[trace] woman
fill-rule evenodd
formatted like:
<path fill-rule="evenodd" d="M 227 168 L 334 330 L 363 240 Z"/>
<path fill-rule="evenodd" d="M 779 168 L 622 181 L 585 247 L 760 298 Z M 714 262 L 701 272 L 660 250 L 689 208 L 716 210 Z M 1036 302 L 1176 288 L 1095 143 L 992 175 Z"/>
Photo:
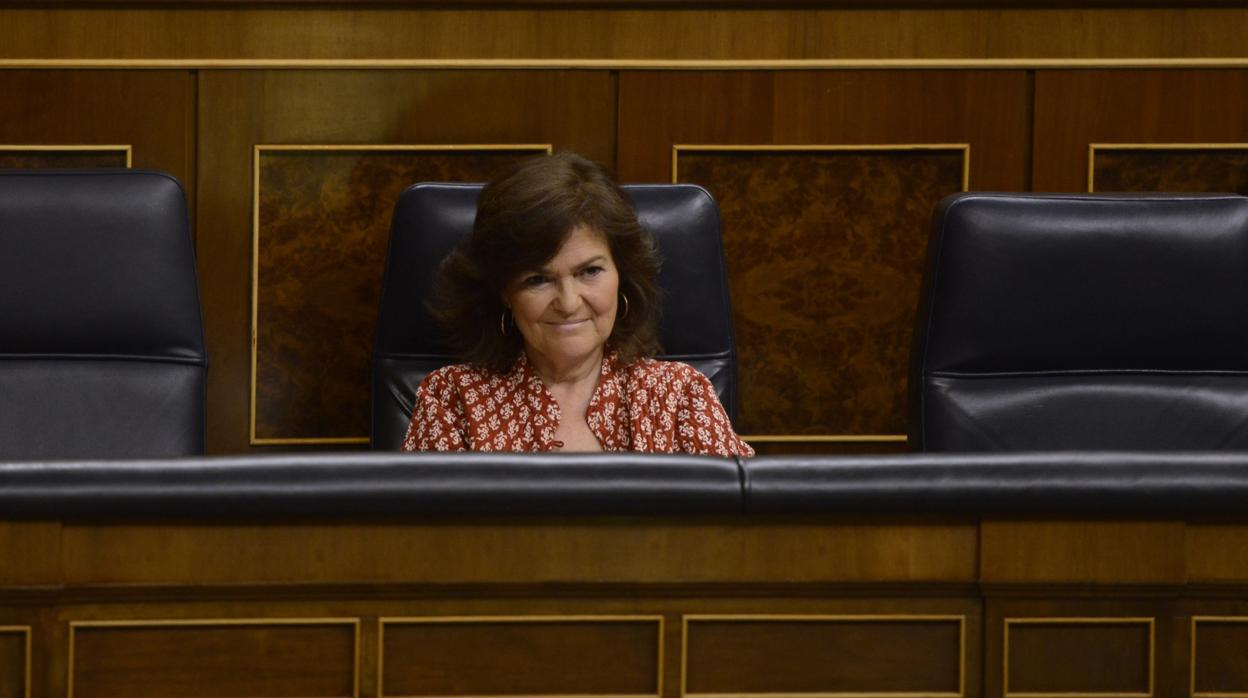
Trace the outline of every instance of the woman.
<path fill-rule="evenodd" d="M 752 456 L 754 451 L 735 434 L 709 380 L 687 364 L 654 360 L 661 295 L 656 281 L 659 264 L 651 236 L 641 225 L 617 185 L 600 165 L 570 152 L 525 162 L 484 189 L 471 235 L 441 264 L 430 309 L 447 331 L 448 342 L 465 361 L 430 373 L 420 385 L 403 450 L 550 451 L 634 451 Z"/>

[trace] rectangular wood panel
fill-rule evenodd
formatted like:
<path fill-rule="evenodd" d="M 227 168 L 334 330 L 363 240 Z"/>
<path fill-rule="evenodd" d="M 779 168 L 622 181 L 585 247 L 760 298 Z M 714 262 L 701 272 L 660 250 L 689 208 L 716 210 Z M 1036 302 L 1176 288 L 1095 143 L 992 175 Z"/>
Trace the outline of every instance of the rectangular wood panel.
<path fill-rule="evenodd" d="M 353 620 L 318 620 L 306 622 L 284 620 L 222 621 L 185 621 L 83 622 L 71 623 L 70 652 L 70 697 L 79 698 L 127 696 L 131 698 L 215 698 L 356 696 L 358 692 L 357 669 L 357 623 Z"/>
<path fill-rule="evenodd" d="M 0 168 L 11 169 L 46 169 L 51 168 L 72 169 L 95 168 L 124 168 L 130 166 L 131 150 L 129 146 L 83 146 L 61 145 L 32 145 L 22 146 L 0 145 Z"/>
<path fill-rule="evenodd" d="M 816 616 L 768 617 L 686 616 L 683 695 L 811 694 L 960 696 L 964 694 L 965 660 L 965 619 L 960 616 Z"/>
<path fill-rule="evenodd" d="M 1248 143 L 1248 70 L 1175 70 L 1038 70 L 1035 79 L 1035 118 L 1033 138 L 1033 191 L 1087 191 L 1091 144 L 1185 144 Z M 1205 163 L 1187 173 L 1172 171 L 1176 161 L 1158 170 L 1158 163 L 1135 158 L 1128 164 L 1134 174 L 1122 173 L 1122 180 L 1095 184 L 1096 191 L 1133 190 L 1159 185 L 1190 191 L 1180 180 L 1197 181 L 1216 173 L 1216 165 Z M 1114 167 L 1121 171 L 1123 162 Z"/>
<path fill-rule="evenodd" d="M 28 698 L 30 678 L 30 628 L 22 626 L 0 626 L 0 698 Z"/>
<path fill-rule="evenodd" d="M 1190 691 L 1194 698 L 1235 695 L 1248 695 L 1248 637 L 1248 617 L 1220 617 L 1198 616 L 1191 619 L 1191 636 Z"/>
<path fill-rule="evenodd" d="M 1093 144 L 1090 148 L 1089 191 L 1106 192 L 1181 192 L 1248 194 L 1248 143 L 1242 144 L 1151 144 L 1145 145 Z"/>
<path fill-rule="evenodd" d="M 662 618 L 658 617 L 554 617 L 382 619 L 380 693 L 385 696 L 586 695 L 661 695 Z"/>
<path fill-rule="evenodd" d="M 549 152 L 546 145 L 424 147 L 375 145 L 294 147 L 262 144 L 256 151 L 254 324 L 255 328 L 252 443 L 367 442 L 370 430 L 369 375 L 392 210 L 402 190 L 417 182 L 483 182 L 508 165 Z"/>
<path fill-rule="evenodd" d="M 1154 654 L 1153 619 L 1147 618 L 1006 618 L 1005 623 L 1004 657 L 1005 667 L 1004 692 L 1005 697 L 1029 695 L 1034 697 L 1066 695 L 1093 696 L 1149 696 L 1153 694 Z"/>

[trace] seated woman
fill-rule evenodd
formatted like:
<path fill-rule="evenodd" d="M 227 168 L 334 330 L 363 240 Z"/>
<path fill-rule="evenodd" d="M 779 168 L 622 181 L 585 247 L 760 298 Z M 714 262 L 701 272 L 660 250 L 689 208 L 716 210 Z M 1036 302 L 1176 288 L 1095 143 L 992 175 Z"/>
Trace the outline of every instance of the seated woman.
<path fill-rule="evenodd" d="M 710 381 L 690 365 L 651 359 L 658 350 L 657 329 L 661 292 L 656 281 L 659 264 L 652 239 L 615 183 L 602 167 L 576 154 L 562 153 L 525 162 L 483 189 L 472 234 L 441 264 L 430 309 L 446 330 L 448 343 L 466 363 L 447 366 L 429 374 L 419 387 L 403 450 L 502 451 L 630 451 L 751 456 L 754 451 L 736 435 Z"/>

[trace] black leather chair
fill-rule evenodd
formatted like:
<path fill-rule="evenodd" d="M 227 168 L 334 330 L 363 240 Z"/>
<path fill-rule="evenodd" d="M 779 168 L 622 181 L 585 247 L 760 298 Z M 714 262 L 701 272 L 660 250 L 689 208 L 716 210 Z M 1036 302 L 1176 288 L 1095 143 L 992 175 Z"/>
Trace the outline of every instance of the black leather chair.
<path fill-rule="evenodd" d="M 30 459 L 164 457 L 202 454 L 204 447 L 205 352 L 191 236 L 184 193 L 177 180 L 163 173 L 129 170 L 33 171 L 0 171 L 0 460 Z"/>
<path fill-rule="evenodd" d="M 399 448 L 409 422 L 416 388 L 427 373 L 452 362 L 423 303 L 437 265 L 472 228 L 481 184 L 417 184 L 407 189 L 397 202 L 393 217 L 373 365 L 372 392 L 372 447 L 381 451 Z M 628 185 L 623 188 L 633 200 L 641 223 L 655 235 L 663 262 L 660 283 L 666 293 L 660 337 L 665 353 L 660 358 L 687 361 L 710 378 L 731 417 L 735 415 L 736 359 L 717 205 L 706 190 L 692 185 Z"/>
<path fill-rule="evenodd" d="M 912 364 L 912 446 L 923 451 L 1248 449 L 1248 198 L 1229 195 L 1029 195 L 969 193 L 947 198 L 936 208 Z"/>

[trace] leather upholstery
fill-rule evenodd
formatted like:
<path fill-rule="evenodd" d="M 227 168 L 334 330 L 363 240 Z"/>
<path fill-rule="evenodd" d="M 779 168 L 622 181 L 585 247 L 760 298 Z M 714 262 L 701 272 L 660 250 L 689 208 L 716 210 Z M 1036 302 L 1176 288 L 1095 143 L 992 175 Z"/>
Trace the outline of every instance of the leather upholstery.
<path fill-rule="evenodd" d="M 1041 516 L 1242 517 L 1248 496 L 1248 453 L 1056 452 L 1007 454 L 917 454 L 857 457 L 777 456 L 738 460 L 650 454 L 536 454 L 342 453 L 110 461 L 106 460 L 0 463 L 0 519 L 175 519 L 184 521 L 293 520 L 357 520 L 370 517 L 413 519 L 434 516 L 787 516 L 812 514 L 837 517 L 888 516 Z"/>
<path fill-rule="evenodd" d="M 0 171 L 0 459 L 162 457 L 201 454 L 204 448 L 205 352 L 190 228 L 183 189 L 175 179 L 163 173 L 126 170 L 42 171 Z"/>
<path fill-rule="evenodd" d="M 401 194 L 394 211 L 374 356 L 372 395 L 372 447 L 377 450 L 398 450 L 409 422 L 416 388 L 427 373 L 453 361 L 438 340 L 436 326 L 423 305 L 439 262 L 471 231 L 481 184 L 417 184 Z M 659 282 L 665 293 L 660 339 L 665 352 L 659 358 L 688 362 L 711 379 L 730 416 L 735 416 L 736 361 L 718 212 L 715 202 L 704 189 L 691 185 L 625 185 L 624 190 L 632 198 L 641 223 L 655 235 L 663 264 Z"/>
<path fill-rule="evenodd" d="M 935 213 L 913 357 L 911 444 L 922 451 L 1104 450 L 1125 449 L 1187 450 L 1248 448 L 1248 288 L 1248 198 L 1228 195 L 1054 195 L 964 194 L 945 199 Z"/>
<path fill-rule="evenodd" d="M 388 453 L 357 453 L 130 461 L 0 463 L 0 518 L 168 517 L 224 519 L 255 518 L 463 515 L 585 515 L 740 514 L 742 505 L 738 466 L 733 460 L 690 456 L 615 454 L 584 455 Z"/>

